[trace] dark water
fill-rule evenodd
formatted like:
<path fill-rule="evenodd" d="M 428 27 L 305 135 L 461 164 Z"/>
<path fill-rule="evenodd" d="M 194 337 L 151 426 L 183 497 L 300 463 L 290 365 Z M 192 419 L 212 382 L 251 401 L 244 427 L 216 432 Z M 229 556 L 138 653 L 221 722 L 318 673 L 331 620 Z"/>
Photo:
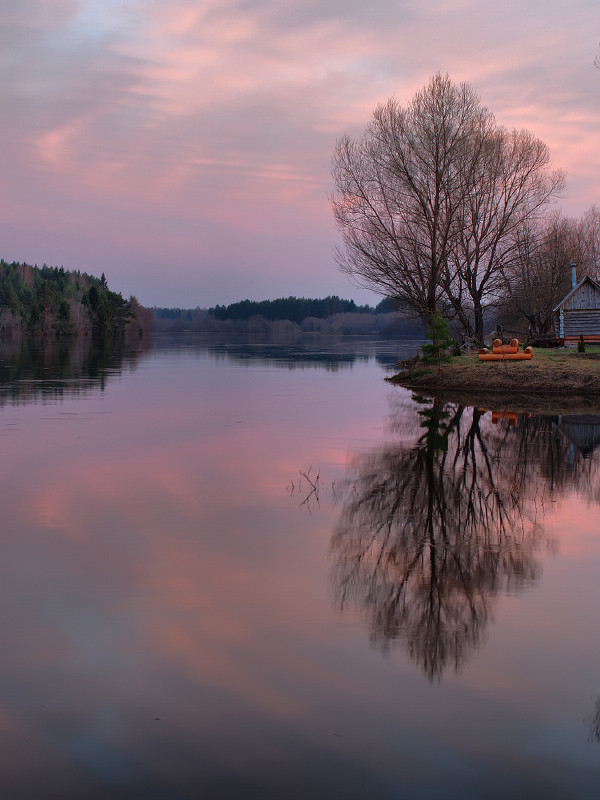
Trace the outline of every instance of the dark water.
<path fill-rule="evenodd" d="M 350 339 L 317 338 L 283 342 L 223 341 L 182 334 L 133 352 L 85 345 L 0 350 L 0 420 L 2 525 L 0 575 L 0 785 L 6 798 L 416 798 L 596 798 L 600 789 L 600 471 L 600 409 L 583 414 L 535 416 L 433 402 L 384 383 L 395 361 L 413 354 L 415 345 Z"/>

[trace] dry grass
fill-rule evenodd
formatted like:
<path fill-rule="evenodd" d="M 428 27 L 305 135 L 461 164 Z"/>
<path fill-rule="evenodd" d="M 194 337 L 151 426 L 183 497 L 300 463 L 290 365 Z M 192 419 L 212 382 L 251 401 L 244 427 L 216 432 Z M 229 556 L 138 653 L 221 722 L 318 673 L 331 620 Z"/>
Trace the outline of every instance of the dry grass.
<path fill-rule="evenodd" d="M 562 349 L 535 349 L 532 361 L 479 362 L 477 355 L 461 356 L 438 368 L 417 363 L 414 368 L 403 371 L 389 381 L 417 390 L 421 390 L 451 399 L 463 399 L 465 403 L 487 405 L 480 399 L 493 397 L 497 405 L 501 398 L 511 399 L 511 406 L 519 405 L 530 410 L 535 406 L 544 407 L 546 399 L 554 410 L 564 406 L 564 412 L 574 413 L 572 409 L 577 406 L 588 410 L 592 407 L 600 408 L 600 348 L 589 348 L 586 353 Z"/>

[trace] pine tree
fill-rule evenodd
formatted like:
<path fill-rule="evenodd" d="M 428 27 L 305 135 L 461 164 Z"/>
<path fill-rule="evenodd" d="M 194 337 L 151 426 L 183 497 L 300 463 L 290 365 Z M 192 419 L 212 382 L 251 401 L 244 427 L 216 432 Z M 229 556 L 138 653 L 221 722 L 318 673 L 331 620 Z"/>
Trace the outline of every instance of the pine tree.
<path fill-rule="evenodd" d="M 455 342 L 450 336 L 448 322 L 443 317 L 440 312 L 436 311 L 431 317 L 429 326 L 426 332 L 426 336 L 432 342 L 421 346 L 424 355 L 423 362 L 427 364 L 437 364 L 438 366 L 451 360 L 450 354 Z"/>

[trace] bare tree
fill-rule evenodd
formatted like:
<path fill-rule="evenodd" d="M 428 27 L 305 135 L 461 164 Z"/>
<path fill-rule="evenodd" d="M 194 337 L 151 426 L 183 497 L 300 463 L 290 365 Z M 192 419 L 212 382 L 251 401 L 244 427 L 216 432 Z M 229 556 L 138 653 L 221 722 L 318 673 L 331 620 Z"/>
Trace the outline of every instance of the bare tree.
<path fill-rule="evenodd" d="M 454 312 L 466 332 L 483 336 L 483 306 L 500 291 L 502 266 L 512 254 L 512 236 L 518 225 L 537 216 L 545 204 L 562 189 L 563 175 L 548 172 L 548 149 L 527 132 L 509 132 L 497 126 L 492 114 L 484 108 L 470 84 L 454 85 L 448 76 L 437 75 L 403 109 L 394 98 L 378 108 L 362 139 L 354 142 L 348 135 L 338 141 L 333 158 L 333 175 L 337 190 L 332 199 L 334 213 L 345 247 L 337 253 L 339 266 L 359 284 L 393 297 L 426 320 L 441 306 Z"/>
<path fill-rule="evenodd" d="M 525 224 L 515 234 L 513 256 L 503 268 L 503 276 L 506 282 L 505 286 L 504 317 L 512 318 L 513 324 L 520 324 L 520 319 L 525 318 L 534 332 L 547 333 L 553 329 L 552 310 L 566 294 L 571 284 L 570 264 L 574 261 L 584 267 L 587 257 L 581 245 L 577 222 L 558 213 L 551 216 L 544 225 Z"/>
<path fill-rule="evenodd" d="M 333 175 L 337 190 L 332 199 L 334 213 L 345 247 L 337 253 L 339 266 L 360 285 L 398 299 L 409 309 L 427 321 L 444 297 L 443 278 L 456 234 L 456 220 L 466 193 L 466 179 L 473 167 L 472 143 L 475 132 L 489 125 L 489 116 L 472 88 L 468 84 L 454 85 L 449 78 L 438 74 L 403 109 L 394 98 L 377 108 L 363 138 L 356 142 L 346 135 L 337 143 L 333 159 Z"/>
<path fill-rule="evenodd" d="M 581 267 L 580 274 L 586 274 L 596 280 L 600 280 L 600 210 L 593 204 L 582 216 L 578 223 L 578 232 L 580 252 L 578 264 Z"/>
<path fill-rule="evenodd" d="M 541 213 L 552 199 L 560 194 L 564 186 L 564 175 L 559 171 L 549 172 L 549 150 L 542 141 L 525 131 L 508 131 L 502 128 L 482 132 L 486 140 L 475 146 L 479 157 L 476 170 L 466 177 L 467 194 L 461 206 L 447 274 L 447 295 L 464 330 L 481 342 L 484 334 L 484 308 L 493 304 L 502 294 L 504 287 L 504 274 L 511 264 L 519 261 L 521 243 L 517 232 L 525 226 L 531 231 L 539 222 Z M 472 323 L 465 310 L 465 297 L 472 312 Z"/>

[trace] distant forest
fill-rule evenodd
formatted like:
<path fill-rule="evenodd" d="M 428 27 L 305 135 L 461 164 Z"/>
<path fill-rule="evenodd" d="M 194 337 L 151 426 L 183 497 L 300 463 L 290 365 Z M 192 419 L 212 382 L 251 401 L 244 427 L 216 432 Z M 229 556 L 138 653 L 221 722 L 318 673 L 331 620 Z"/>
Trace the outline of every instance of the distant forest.
<path fill-rule="evenodd" d="M 272 300 L 256 301 L 245 300 L 226 306 L 218 305 L 209 309 L 153 308 L 154 328 L 160 330 L 195 330 L 220 332 L 261 333 L 289 333 L 310 332 L 367 335 L 378 335 L 421 338 L 424 328 L 420 321 L 398 309 L 397 305 L 391 299 L 384 299 L 375 308 L 368 305 L 359 306 L 352 300 L 345 300 L 335 296 L 317 299 L 291 297 Z"/>
<path fill-rule="evenodd" d="M 126 301 L 121 294 L 109 290 L 104 274 L 99 278 L 77 271 L 69 271 L 61 267 L 36 266 L 16 262 L 8 263 L 3 258 L 0 262 L 0 336 L 4 338 L 17 338 L 23 335 L 60 337 L 78 335 L 119 336 L 134 333 L 139 336 L 151 323 L 151 316 L 147 310 L 142 308 L 134 297 Z"/>
<path fill-rule="evenodd" d="M 270 321 L 281 320 L 289 320 L 299 324 L 308 317 L 314 317 L 320 319 L 326 319 L 334 314 L 347 313 L 379 313 L 383 310 L 390 311 L 389 302 L 384 300 L 375 309 L 367 305 L 357 306 L 354 300 L 347 300 L 341 299 L 337 296 L 329 296 L 323 299 L 311 299 L 291 297 L 273 300 L 255 301 L 246 300 L 232 304 L 226 307 L 217 305 L 207 311 L 216 319 L 223 320 L 231 319 L 240 320 L 249 320 L 252 316 L 259 315 Z"/>

